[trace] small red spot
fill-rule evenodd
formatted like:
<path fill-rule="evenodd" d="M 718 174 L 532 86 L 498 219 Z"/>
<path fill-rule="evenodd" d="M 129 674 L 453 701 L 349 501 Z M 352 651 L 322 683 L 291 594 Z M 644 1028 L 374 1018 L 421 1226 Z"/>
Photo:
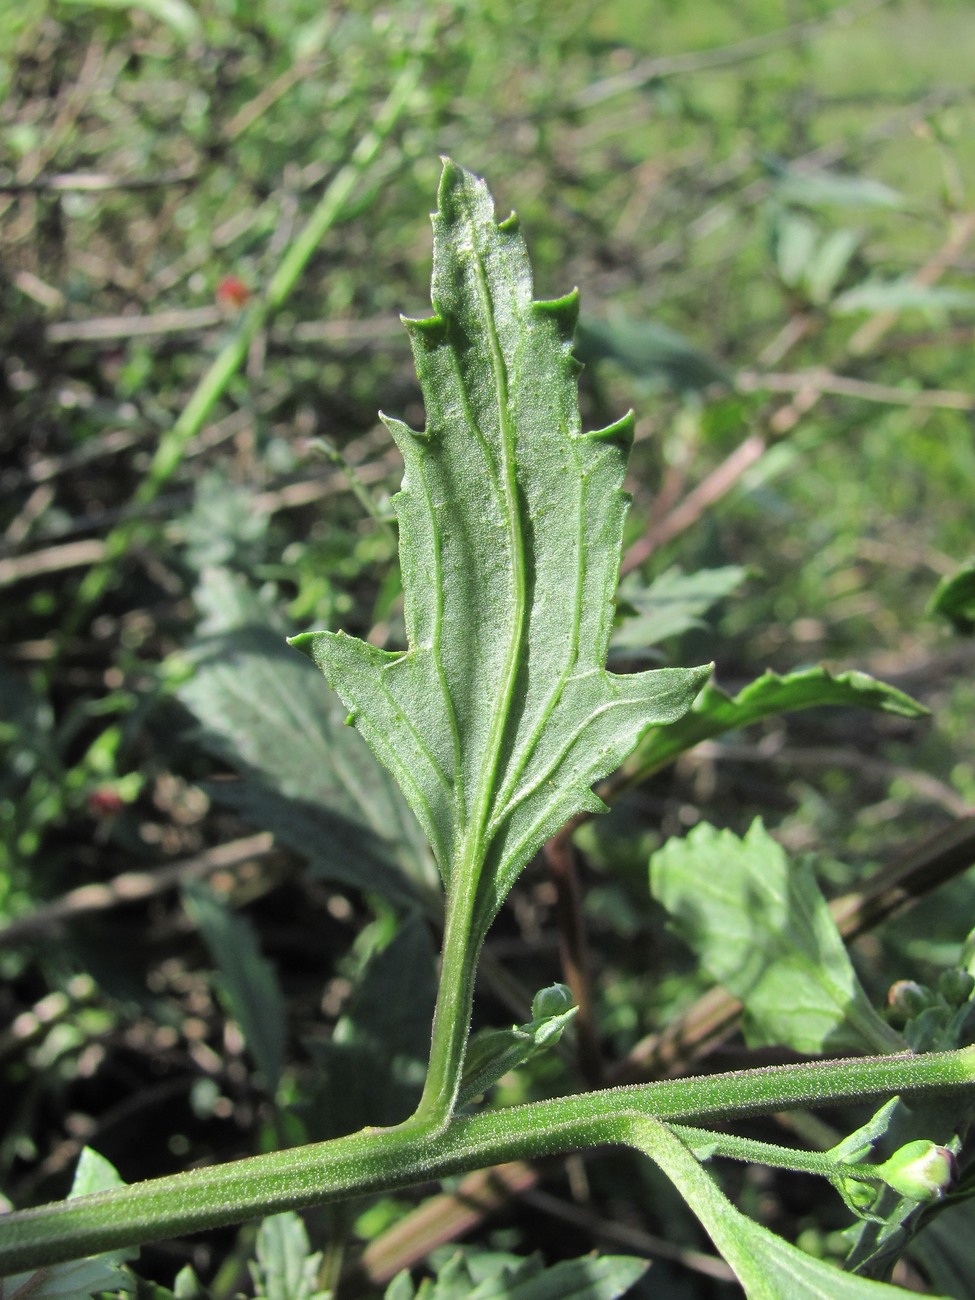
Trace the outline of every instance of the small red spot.
<path fill-rule="evenodd" d="M 228 308 L 241 308 L 247 303 L 251 295 L 249 288 L 239 276 L 231 274 L 223 277 L 217 285 L 215 293 L 218 303 L 222 306 Z"/>
<path fill-rule="evenodd" d="M 87 804 L 89 812 L 94 818 L 103 819 L 118 815 L 124 807 L 124 801 L 117 791 L 109 787 L 103 787 L 91 791 L 87 797 Z"/>

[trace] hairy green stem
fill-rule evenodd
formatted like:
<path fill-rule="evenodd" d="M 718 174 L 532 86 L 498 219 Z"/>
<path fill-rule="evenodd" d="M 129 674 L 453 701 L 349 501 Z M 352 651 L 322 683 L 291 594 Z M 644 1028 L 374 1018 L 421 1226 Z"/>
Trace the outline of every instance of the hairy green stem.
<path fill-rule="evenodd" d="M 827 1152 L 798 1149 L 701 1128 L 695 1125 L 672 1124 L 671 1128 L 694 1152 L 707 1151 L 707 1158 L 714 1156 L 798 1172 L 804 1172 L 828 1178 L 840 1173 L 856 1177 L 869 1173 L 869 1166 L 838 1162 Z"/>
<path fill-rule="evenodd" d="M 0 1218 L 0 1274 L 236 1222 L 286 1209 L 304 1207 L 379 1190 L 388 1190 L 515 1159 L 526 1159 L 609 1142 L 627 1142 L 635 1119 L 700 1122 L 811 1105 L 828 1105 L 932 1089 L 971 1088 L 975 1081 L 975 1047 L 952 1052 L 838 1060 L 660 1082 L 563 1098 L 436 1123 L 413 1118 L 395 1129 L 367 1129 L 329 1142 L 286 1150 L 64 1201 Z"/>
<path fill-rule="evenodd" d="M 461 867 L 455 870 L 448 892 L 439 984 L 432 1030 L 430 1057 L 422 1097 L 413 1118 L 417 1122 L 444 1126 L 451 1116 L 459 1090 L 470 1023 L 477 966 L 481 945 L 472 938 L 473 914 L 477 899 L 477 874 Z"/>

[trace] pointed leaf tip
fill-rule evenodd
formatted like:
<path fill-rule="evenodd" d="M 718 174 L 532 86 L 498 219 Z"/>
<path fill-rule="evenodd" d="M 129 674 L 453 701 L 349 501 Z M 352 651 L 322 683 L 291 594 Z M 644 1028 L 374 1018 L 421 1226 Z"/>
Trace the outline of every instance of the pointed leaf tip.
<path fill-rule="evenodd" d="M 618 677 L 605 670 L 627 499 L 623 485 L 633 414 L 592 435 L 581 432 L 576 381 L 578 366 L 568 344 L 579 306 L 576 291 L 548 303 L 535 303 L 527 247 L 513 222 L 498 223 L 485 182 L 446 159 L 434 218 L 433 297 L 435 316 L 407 323 L 426 406 L 425 435 L 383 416 L 406 462 L 402 489 L 396 496 L 408 650 L 388 653 L 353 639 L 322 632 L 313 636 L 313 657 L 355 716 L 358 730 L 398 781 L 429 839 L 448 886 L 459 870 L 479 881 L 475 925 L 483 930 L 526 861 L 574 812 L 603 808 L 590 787 L 620 764 L 646 730 L 685 714 L 709 670 L 667 670 Z"/>

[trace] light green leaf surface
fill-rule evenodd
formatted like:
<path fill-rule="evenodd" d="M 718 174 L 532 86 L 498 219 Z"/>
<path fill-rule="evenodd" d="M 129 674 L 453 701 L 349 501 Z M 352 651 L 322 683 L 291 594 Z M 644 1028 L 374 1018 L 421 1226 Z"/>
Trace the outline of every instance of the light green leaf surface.
<path fill-rule="evenodd" d="M 302 1219 L 295 1212 L 286 1212 L 264 1218 L 259 1228 L 255 1247 L 256 1261 L 250 1264 L 256 1300 L 326 1300 L 330 1293 L 319 1289 L 316 1283 L 321 1257 L 319 1253 L 311 1254 L 307 1233 Z"/>
<path fill-rule="evenodd" d="M 124 1186 L 124 1181 L 112 1163 L 91 1148 L 85 1147 L 81 1152 L 69 1196 L 71 1198 Z"/>
<path fill-rule="evenodd" d="M 213 890 L 199 882 L 187 881 L 183 887 L 183 902 L 188 914 L 200 930 L 217 968 L 220 989 L 229 1013 L 239 1026 L 248 1050 L 263 1077 L 266 1088 L 273 1095 L 279 1080 L 284 1054 L 286 1009 L 283 995 L 274 968 L 261 954 L 253 927 L 247 919 L 234 913 Z"/>
<path fill-rule="evenodd" d="M 628 1141 L 655 1161 L 674 1183 L 740 1281 L 748 1300 L 892 1300 L 905 1297 L 904 1290 L 848 1274 L 794 1247 L 741 1213 L 729 1200 L 683 1142 L 662 1123 L 641 1117 L 632 1121 Z"/>
<path fill-rule="evenodd" d="M 535 303 L 526 249 L 513 216 L 498 225 L 485 183 L 447 161 L 434 220 L 433 317 L 406 322 L 427 407 L 424 431 L 385 419 L 407 466 L 402 490 L 396 498 L 408 649 L 387 652 L 341 633 L 313 633 L 297 638 L 351 710 L 350 719 L 398 781 L 432 845 L 448 890 L 457 872 L 468 891 L 476 886 L 474 934 L 483 933 L 522 866 L 574 812 L 603 809 L 591 786 L 619 765 L 649 726 L 673 721 L 687 710 L 709 670 L 670 669 L 619 677 L 604 671 L 627 500 L 621 486 L 633 427 L 630 417 L 594 434 L 580 431 L 576 385 L 578 365 L 571 353 L 578 297 Z"/>
<path fill-rule="evenodd" d="M 671 726 L 649 733 L 626 766 L 626 776 L 631 779 L 648 775 L 664 766 L 697 743 L 783 713 L 824 706 L 858 707 L 914 719 L 927 715 L 927 709 L 904 693 L 859 671 L 852 671 L 834 675 L 822 667 L 812 667 L 781 676 L 769 670 L 732 697 L 710 682 L 705 686 L 686 715 Z"/>
<path fill-rule="evenodd" d="M 672 839 L 650 858 L 651 891 L 670 915 L 674 928 L 695 952 L 710 975 L 745 1004 L 745 1035 L 751 1045 L 786 1045 L 802 1053 L 839 1052 L 885 1052 L 905 1050 L 906 1044 L 874 1011 L 855 974 L 841 938 L 809 865 L 791 862 L 757 819 L 743 839 L 705 824 L 695 827 L 685 839 Z"/>

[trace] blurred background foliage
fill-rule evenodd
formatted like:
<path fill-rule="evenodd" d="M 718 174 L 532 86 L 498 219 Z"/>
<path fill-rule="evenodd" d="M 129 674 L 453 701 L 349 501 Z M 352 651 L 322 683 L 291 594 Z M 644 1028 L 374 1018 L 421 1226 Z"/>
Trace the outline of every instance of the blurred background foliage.
<path fill-rule="evenodd" d="M 423 1070 L 436 940 L 436 876 L 415 827 L 310 668 L 282 646 L 287 632 L 339 626 L 392 646 L 402 635 L 390 498 L 400 473 L 376 407 L 418 424 L 424 419 L 400 314 L 427 314 L 431 210 L 443 153 L 487 177 L 500 207 L 519 211 L 543 297 L 581 287 L 582 407 L 589 425 L 638 410 L 618 661 L 715 662 L 723 688 L 819 662 L 876 673 L 928 705 L 927 723 L 824 709 L 704 745 L 672 771 L 621 795 L 615 813 L 577 836 L 599 1056 L 578 1069 L 570 1051 L 539 1058 L 500 1089 L 507 1101 L 610 1077 L 708 987 L 648 898 L 647 852 L 703 819 L 742 832 L 757 812 L 791 854 L 812 854 L 828 892 L 839 893 L 932 834 L 961 826 L 975 803 L 973 644 L 927 611 L 934 591 L 973 552 L 975 271 L 974 13 L 968 0 L 600 0 L 444 0 L 443 4 L 211 0 L 26 0 L 0 7 L 0 584 L 3 588 L 0 676 L 0 1064 L 6 1098 L 0 1184 L 19 1205 L 63 1194 L 80 1147 L 90 1142 L 131 1179 L 339 1131 L 367 1122 L 349 1080 L 374 1080 L 376 1123 L 405 1115 Z M 651 1255 L 654 1295 L 728 1295 L 697 1228 L 645 1170 L 619 1157 L 559 1166 L 490 1216 L 401 1225 L 409 1197 L 308 1218 L 333 1280 L 345 1259 L 352 1294 L 464 1231 L 495 1249 L 578 1255 L 581 1242 Z M 529 872 L 488 944 L 480 1022 L 524 1021 L 534 988 L 562 977 L 557 887 L 542 868 Z M 975 917 L 973 882 L 958 872 L 939 892 L 855 951 L 872 992 L 950 962 Z M 738 1171 L 736 1187 L 747 1209 L 827 1255 L 843 1208 L 803 1182 Z M 147 1249 L 143 1272 L 166 1283 L 189 1260 L 221 1296 L 244 1284 L 248 1231 Z M 264 297 L 319 205 L 350 164 L 352 183 L 287 293 Z M 366 162 L 362 150 L 391 90 L 417 65 L 420 75 Z M 193 429 L 176 422 L 202 383 L 209 403 Z M 704 1068 L 692 1042 L 667 1068 Z M 213 377 L 237 339 L 243 363 Z"/>

